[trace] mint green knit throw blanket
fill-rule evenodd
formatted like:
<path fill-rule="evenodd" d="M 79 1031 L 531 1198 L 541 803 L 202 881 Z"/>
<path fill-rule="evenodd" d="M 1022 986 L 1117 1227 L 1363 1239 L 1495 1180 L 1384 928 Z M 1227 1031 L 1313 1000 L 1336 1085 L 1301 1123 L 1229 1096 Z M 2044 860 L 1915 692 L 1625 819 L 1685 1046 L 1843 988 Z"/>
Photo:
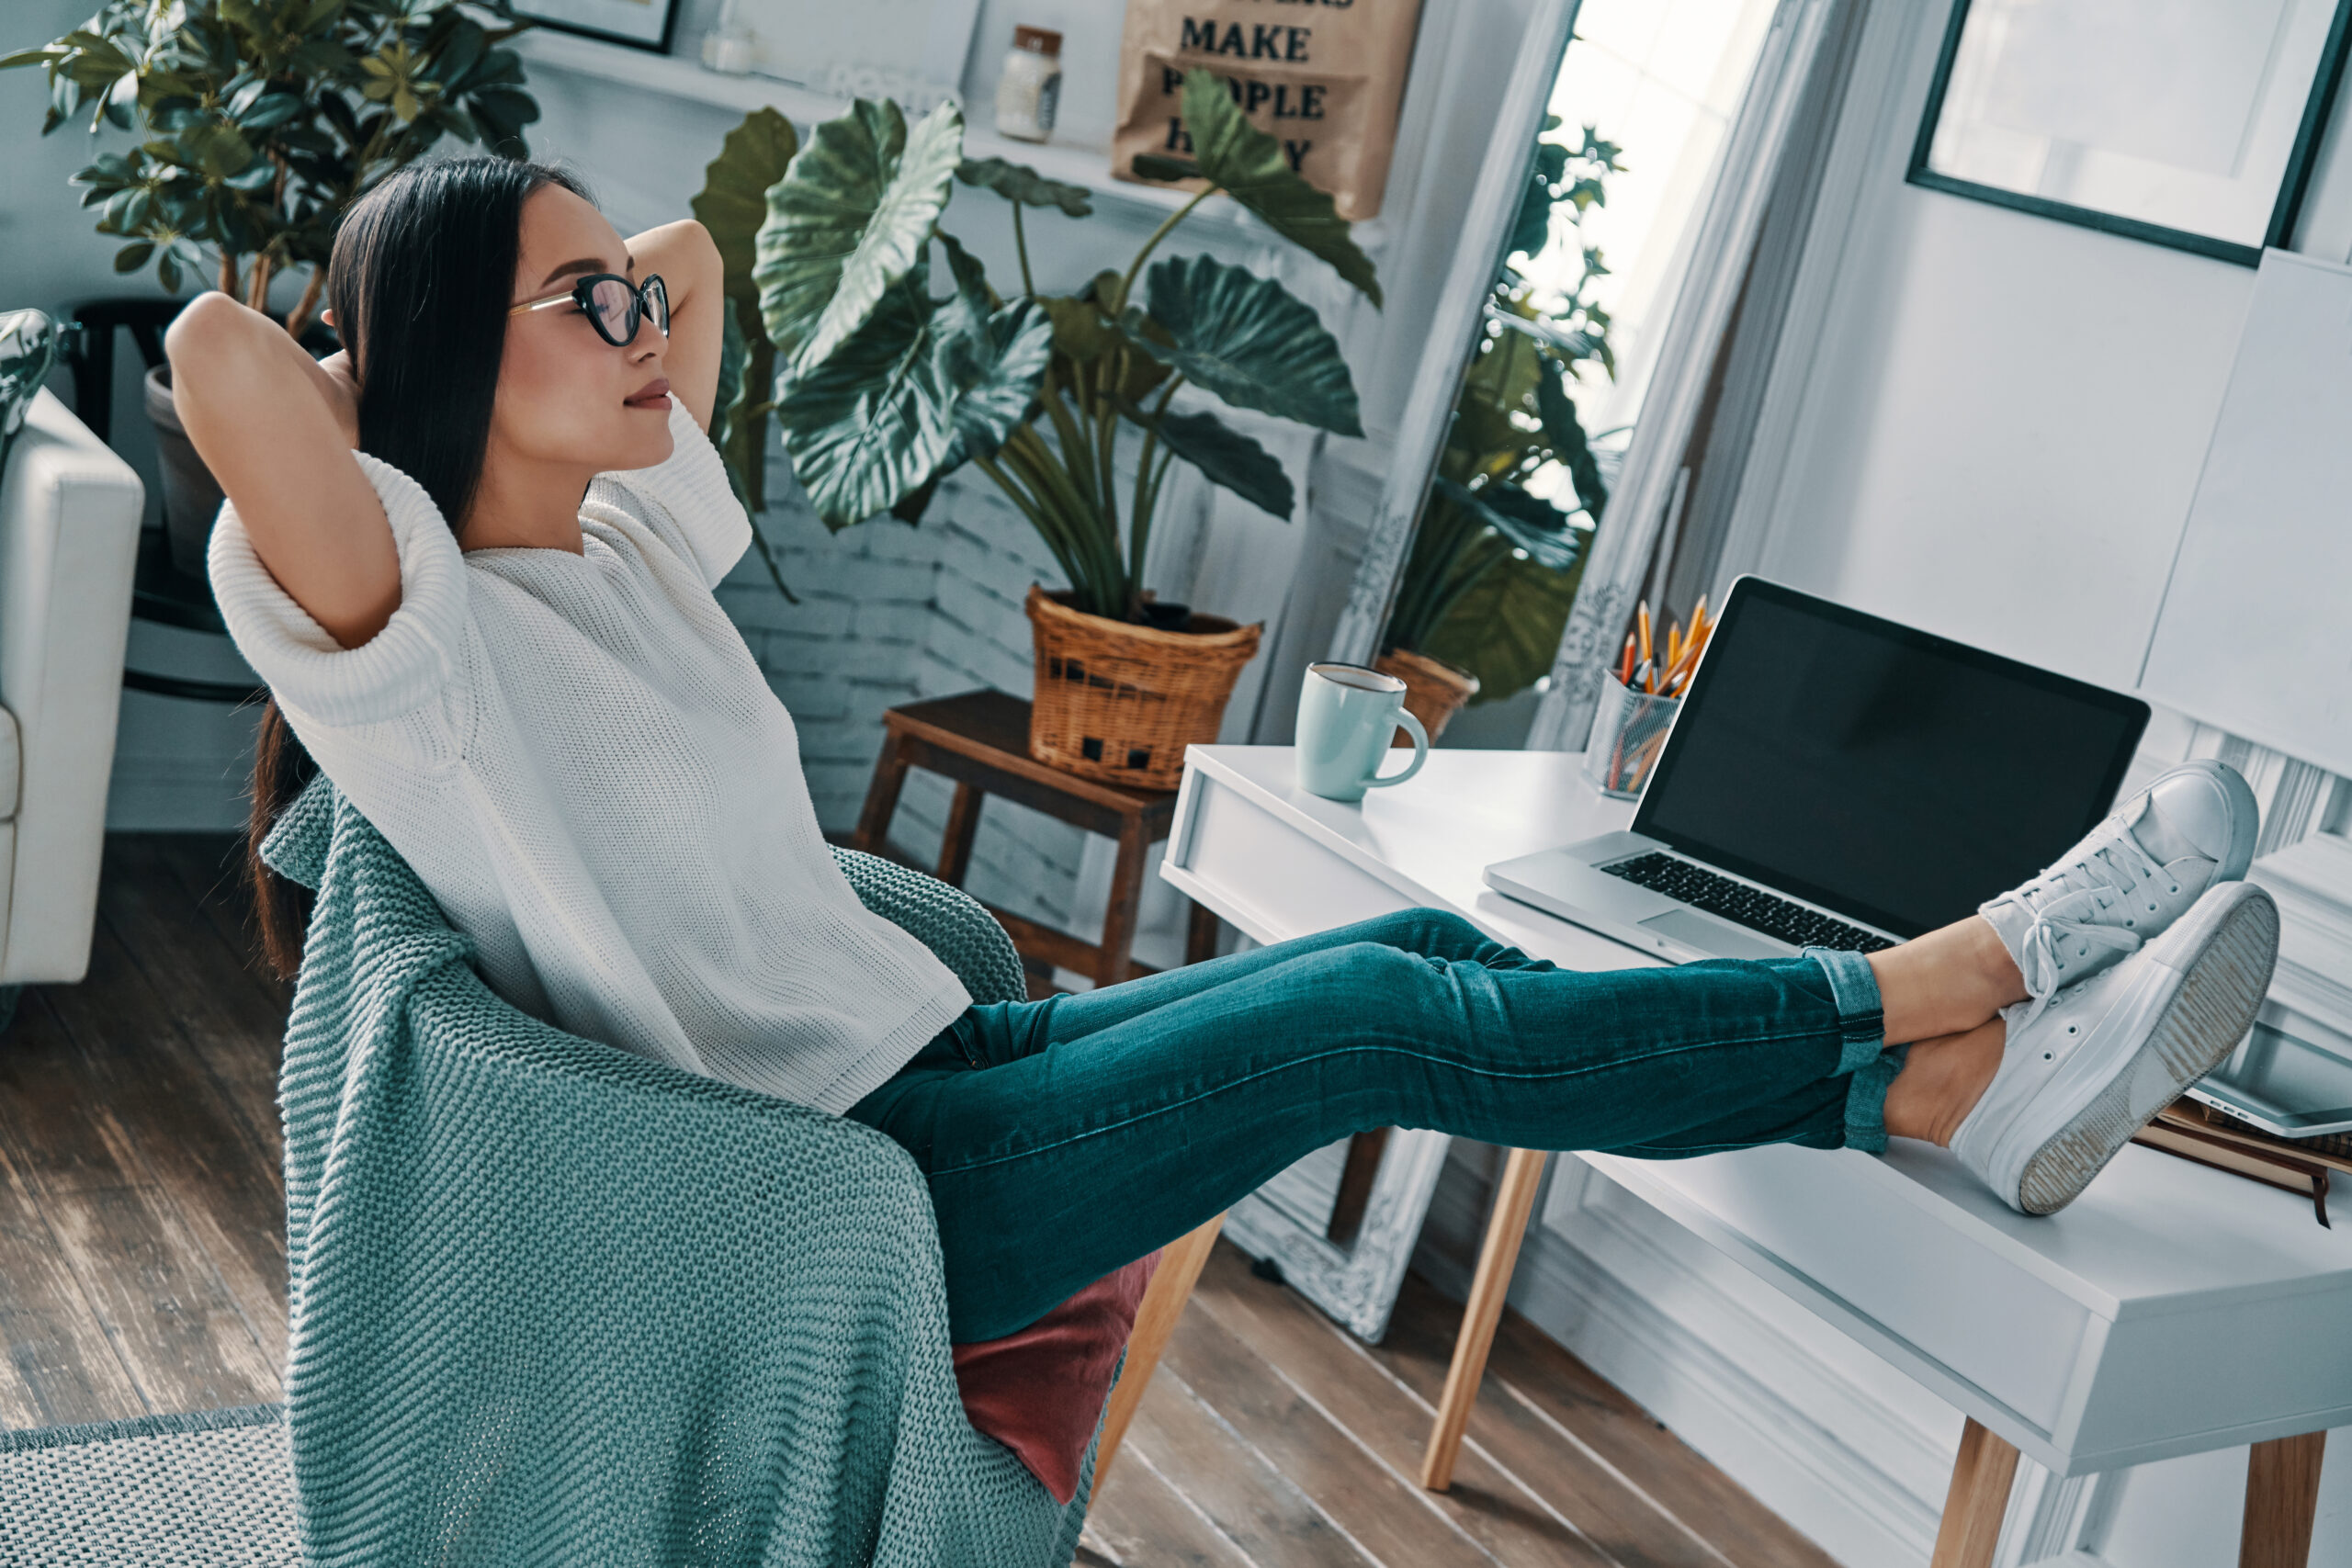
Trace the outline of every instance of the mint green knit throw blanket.
<path fill-rule="evenodd" d="M 952 1371 L 940 1251 L 925 1185 L 903 1150 L 864 1125 L 653 1063 L 543 1025 L 495 998 L 467 964 L 470 947 L 379 833 L 321 779 L 288 811 L 266 848 L 273 865 L 319 889 L 286 1042 L 282 1081 L 290 1282 L 287 1411 L 306 1561 L 318 1565 L 956 1565 L 1060 1568 L 1073 1557 L 1089 1489 L 1062 1508 L 1006 1450 L 969 1427 Z"/>

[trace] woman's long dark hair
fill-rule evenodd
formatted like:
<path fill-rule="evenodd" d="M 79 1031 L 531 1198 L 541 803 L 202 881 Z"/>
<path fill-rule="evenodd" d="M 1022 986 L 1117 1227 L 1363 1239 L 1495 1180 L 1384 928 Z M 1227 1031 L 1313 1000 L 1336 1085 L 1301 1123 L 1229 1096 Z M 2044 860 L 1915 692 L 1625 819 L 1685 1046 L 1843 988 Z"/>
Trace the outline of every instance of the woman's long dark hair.
<path fill-rule="evenodd" d="M 430 496 L 454 532 L 462 525 L 479 485 L 502 360 L 524 202 L 550 185 L 585 195 L 573 176 L 543 164 L 478 155 L 413 165 L 390 177 L 349 209 L 340 226 L 327 271 L 326 296 L 358 381 L 359 447 L 406 473 Z M 257 728 L 245 864 L 265 956 L 281 977 L 291 979 L 299 968 L 310 903 L 308 891 L 272 872 L 258 852 L 272 825 L 318 771 L 271 698 Z"/>

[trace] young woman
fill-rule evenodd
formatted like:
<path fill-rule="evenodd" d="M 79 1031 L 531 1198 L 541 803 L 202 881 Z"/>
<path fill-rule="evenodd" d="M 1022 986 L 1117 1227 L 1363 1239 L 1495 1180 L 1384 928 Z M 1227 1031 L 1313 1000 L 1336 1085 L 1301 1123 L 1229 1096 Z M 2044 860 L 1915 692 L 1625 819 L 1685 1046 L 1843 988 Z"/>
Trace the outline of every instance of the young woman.
<path fill-rule="evenodd" d="M 941 1230 L 956 1339 L 988 1339 L 1025 1325 L 1082 1284 L 1183 1234 L 1314 1148 L 1374 1126 L 1427 1126 L 1506 1145 L 1675 1156 L 1772 1142 L 1878 1150 L 1890 1134 L 1948 1145 L 2011 1206 L 2046 1213 L 2071 1200 L 2140 1123 L 2233 1048 L 2267 986 L 2277 916 L 2244 882 L 2254 812 L 2243 782 L 2211 764 L 2167 774 L 2047 873 L 1959 923 L 1889 951 L 1580 975 L 1498 946 L 1455 916 L 1419 910 L 1073 997 L 980 1008 L 917 942 L 861 908 L 817 829 L 789 716 L 712 593 L 750 540 L 707 437 L 725 306 L 717 250 L 692 221 L 622 239 L 562 173 L 481 158 L 411 168 L 355 206 L 337 238 L 327 291 L 347 353 L 316 364 L 265 318 L 216 293 L 194 300 L 168 335 L 181 418 L 230 498 L 212 539 L 209 574 L 237 644 L 272 689 L 255 767 L 254 843 L 316 764 L 376 824 L 476 944 L 481 975 L 514 1005 L 592 1039 L 866 1122 L 904 1145 L 928 1174 Z M 298 910 L 256 863 L 266 946 L 282 968 L 299 954 Z"/>

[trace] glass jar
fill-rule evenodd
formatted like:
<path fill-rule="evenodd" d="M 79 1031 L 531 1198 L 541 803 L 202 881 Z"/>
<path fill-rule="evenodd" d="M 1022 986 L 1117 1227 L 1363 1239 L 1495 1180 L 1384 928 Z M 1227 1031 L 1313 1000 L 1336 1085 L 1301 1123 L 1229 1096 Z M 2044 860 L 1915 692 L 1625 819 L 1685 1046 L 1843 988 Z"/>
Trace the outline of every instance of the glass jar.
<path fill-rule="evenodd" d="M 748 73 L 753 66 L 756 44 L 752 33 L 737 17 L 738 0 L 726 0 L 715 27 L 705 35 L 701 48 L 702 61 L 706 69 L 721 73 L 740 75 Z"/>
<path fill-rule="evenodd" d="M 995 121 L 998 133 L 1010 139 L 1042 142 L 1048 139 L 1055 121 L 1061 72 L 1058 57 L 1062 35 L 1056 30 L 1017 25 L 996 94 Z"/>

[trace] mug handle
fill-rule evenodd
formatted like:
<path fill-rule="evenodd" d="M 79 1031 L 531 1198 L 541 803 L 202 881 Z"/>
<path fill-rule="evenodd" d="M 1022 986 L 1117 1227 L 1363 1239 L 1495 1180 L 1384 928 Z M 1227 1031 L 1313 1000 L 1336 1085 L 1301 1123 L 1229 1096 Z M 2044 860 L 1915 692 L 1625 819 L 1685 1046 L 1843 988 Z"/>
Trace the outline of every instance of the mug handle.
<path fill-rule="evenodd" d="M 1407 768 L 1396 774 L 1382 776 L 1375 772 L 1363 781 L 1366 788 L 1385 787 L 1404 783 L 1413 777 L 1424 765 L 1430 748 L 1430 740 L 1424 727 L 1412 714 L 1399 709 L 1394 722 L 1407 730 L 1414 745 L 1414 757 Z M 1385 749 L 1379 755 L 1384 761 L 1387 752 Z"/>

